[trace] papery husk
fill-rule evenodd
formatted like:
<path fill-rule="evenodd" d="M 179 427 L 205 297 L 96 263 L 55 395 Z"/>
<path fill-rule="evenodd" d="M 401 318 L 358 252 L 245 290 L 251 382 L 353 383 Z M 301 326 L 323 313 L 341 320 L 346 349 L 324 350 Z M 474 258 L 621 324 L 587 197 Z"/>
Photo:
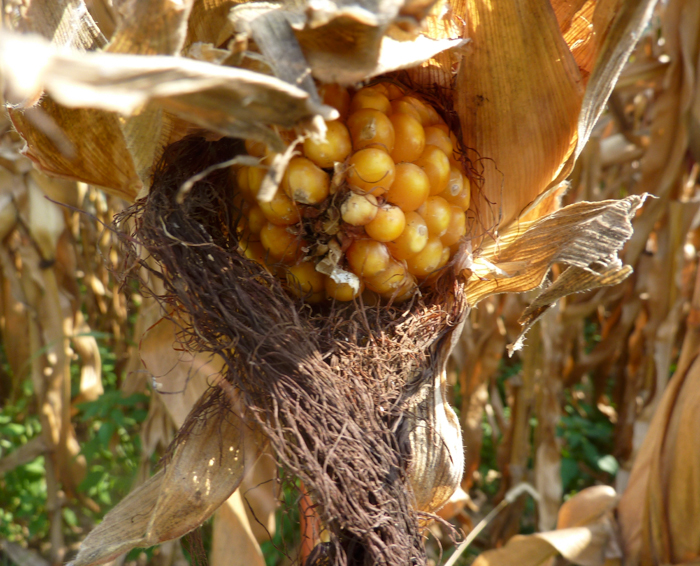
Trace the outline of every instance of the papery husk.
<path fill-rule="evenodd" d="M 246 472 L 257 460 L 264 440 L 241 421 L 238 403 L 230 389 L 219 385 L 199 400 L 198 407 L 199 420 L 189 422 L 189 426 L 163 469 L 122 500 L 84 540 L 76 557 L 70 564 L 74 566 L 104 563 L 135 547 L 151 546 L 183 535 L 198 526 L 226 501 L 240 484 Z"/>
<path fill-rule="evenodd" d="M 459 481 L 463 464 L 459 428 L 453 413 L 444 401 L 444 360 L 470 306 L 493 293 L 524 291 L 541 285 L 553 261 L 571 265 L 522 320 L 528 327 L 558 296 L 590 286 L 616 283 L 628 274 L 615 255 L 630 232 L 629 221 L 641 198 L 566 209 L 539 223 L 515 221 L 529 203 L 532 220 L 556 207 L 555 199 L 542 200 L 565 189 L 558 181 L 573 163 L 580 129 L 579 112 L 584 98 L 582 72 L 563 37 L 555 13 L 545 4 L 488 3 L 473 0 L 452 6 L 452 16 L 466 22 L 473 45 L 461 42 L 464 30 L 443 26 L 458 35 L 442 42 L 418 37 L 410 22 L 423 18 L 432 3 L 325 6 L 244 6 L 234 13 L 234 22 L 270 54 L 281 48 L 259 32 L 278 30 L 297 55 L 293 65 L 278 64 L 277 71 L 287 79 L 302 79 L 300 89 L 263 75 L 172 57 L 138 58 L 108 53 L 62 54 L 10 38 L 2 38 L 0 59 L 15 79 L 23 60 L 13 62 L 10 51 L 32 54 L 46 64 L 19 86 L 19 98 L 35 95 L 43 88 L 61 104 L 130 114 L 139 136 L 123 127 L 127 139 L 142 140 L 129 148 L 144 147 L 142 134 L 160 123 L 155 107 L 223 135 L 253 138 L 281 150 L 280 140 L 268 126 L 301 127 L 313 133 L 313 117 L 334 115 L 316 102 L 307 69 L 317 78 L 350 82 L 429 59 L 462 63 L 456 78 L 457 106 L 465 149 L 483 159 L 485 183 L 474 202 L 476 236 L 489 235 L 478 250 L 463 248 L 449 285 L 443 282 L 439 293 L 416 298 L 409 308 L 364 310 L 384 323 L 342 331 L 346 341 L 328 339 L 330 317 L 318 335 L 317 321 L 285 295 L 278 281 L 241 258 L 215 225 L 210 239 L 201 241 L 198 200 L 212 197 L 211 175 L 173 202 L 169 190 L 234 153 L 195 143 L 181 154 L 193 158 L 176 166 L 169 157 L 160 173 L 167 175 L 132 212 L 140 218 L 135 238 L 166 266 L 153 274 L 166 280 L 167 296 L 193 320 L 180 335 L 192 350 L 220 353 L 227 362 L 226 380 L 241 391 L 249 411 L 244 418 L 265 430 L 282 464 L 300 476 L 322 507 L 337 561 L 360 562 L 398 564 L 425 560 L 416 511 L 434 511 L 447 500 Z M 137 500 L 127 498 L 86 540 L 75 564 L 102 562 L 135 545 L 152 544 L 183 533 L 205 519 L 222 500 L 223 491 L 204 499 L 189 517 L 181 516 L 187 481 L 171 484 L 173 464 L 150 482 L 152 503 L 165 514 L 130 523 Z M 206 398 L 191 415 L 174 449 L 176 459 L 195 439 L 190 433 L 207 406 Z M 249 312 L 244 293 L 263 298 L 253 314 L 272 322 L 263 330 Z M 440 75 L 443 85 L 451 85 L 452 66 L 437 71 L 430 60 L 422 77 Z M 199 26 L 196 33 L 218 42 L 229 32 L 224 24 L 218 29 Z M 167 53 L 182 37 L 182 18 L 175 17 L 176 39 L 155 42 Z M 222 291 L 218 286 L 222 265 L 233 266 L 236 277 Z M 128 33 L 127 19 L 121 21 L 112 45 L 138 45 L 132 38 L 120 42 L 120 32 Z M 397 316 L 408 316 L 406 327 L 419 334 L 409 346 Z M 133 168 L 144 179 L 149 157 L 159 156 L 158 146 Z M 342 367 L 352 354 L 380 365 Z M 588 84 L 604 91 L 615 78 L 607 75 Z M 385 376 L 397 377 L 386 392 L 373 389 Z M 348 414 L 319 411 L 315 398 Z M 356 343 L 358 328 L 367 332 L 369 345 Z M 394 351 L 391 364 L 383 367 L 381 354 Z M 223 214 L 235 212 L 220 204 L 220 195 L 212 201 Z M 369 491 L 383 504 L 365 505 Z M 367 478 L 351 474 L 359 461 Z M 184 456 L 179 459 L 189 472 L 195 464 Z M 433 49 L 415 56 L 422 42 Z M 192 17 L 208 12 L 195 4 Z M 160 3 L 138 4 L 146 12 Z M 212 440 L 204 459 L 217 451 Z M 311 426 L 303 419 L 310 413 L 317 419 Z M 319 460 L 319 453 L 336 463 L 332 466 Z M 600 95 L 590 107 L 603 108 Z M 217 303 L 233 299 L 233 308 Z M 257 363 L 253 371 L 241 359 Z M 211 321 L 222 326 L 212 334 Z M 392 349 L 409 348 L 410 356 Z"/>
<path fill-rule="evenodd" d="M 436 0 L 424 0 L 408 2 L 367 2 L 363 0 L 351 2 L 332 2 L 286 3 L 279 5 L 256 2 L 240 5 L 230 13 L 234 27 L 250 36 L 283 77 L 287 73 L 297 73 L 301 81 L 310 81 L 310 77 L 304 77 L 304 71 L 308 68 L 315 78 L 323 82 L 333 82 L 345 85 L 368 79 L 379 74 L 419 64 L 439 52 L 460 43 L 459 41 L 433 41 L 418 34 L 418 25 L 434 5 Z M 308 88 L 313 89 L 313 83 L 308 82 Z"/>
<path fill-rule="evenodd" d="M 534 289 L 540 286 L 553 263 L 562 263 L 569 266 L 553 284 L 543 290 L 519 319 L 524 328 L 510 351 L 518 349 L 526 332 L 551 304 L 563 296 L 586 289 L 618 284 L 630 274 L 630 267 L 622 265 L 616 254 L 632 233 L 631 219 L 645 199 L 635 195 L 622 200 L 572 204 L 530 225 L 522 224 L 520 232 L 513 230 L 501 245 L 485 245 L 475 259 L 465 255 L 464 267 L 473 272 L 466 291 L 469 302 L 475 304 L 484 297 L 494 294 Z"/>
<path fill-rule="evenodd" d="M 583 95 L 578 68 L 562 36 L 550 6 L 540 1 L 491 3 L 479 0 L 465 2 L 466 35 L 472 40 L 456 78 L 459 95 L 455 105 L 460 118 L 464 145 L 475 150 L 483 160 L 485 182 L 481 190 L 483 202 L 476 202 L 481 230 L 510 224 L 521 212 L 553 179 L 574 148 L 579 111 Z M 496 203 L 490 211 L 486 203 Z"/>
<path fill-rule="evenodd" d="M 680 564 L 697 562 L 700 557 L 700 533 L 696 518 L 699 512 L 697 499 L 687 494 L 696 492 L 700 483 L 698 451 L 688 449 L 698 443 L 700 427 L 698 416 L 700 369 L 698 354 L 700 350 L 700 316 L 700 279 L 696 275 L 694 293 L 687 322 L 688 326 L 676 371 L 664 390 L 640 450 L 636 457 L 628 483 L 619 505 L 618 513 L 625 553 L 625 563 L 633 566 L 663 563 Z"/>
<path fill-rule="evenodd" d="M 116 115 L 92 109 L 74 109 L 62 107 L 48 95 L 35 104 L 42 93 L 33 86 L 31 91 L 17 92 L 12 90 L 15 83 L 11 78 L 8 100 L 13 106 L 10 114 L 13 124 L 27 142 L 25 153 L 43 171 L 48 174 L 98 185 L 115 195 L 129 200 L 135 197 L 142 185 L 120 129 Z M 31 3 L 19 24 L 19 30 L 25 33 L 37 33 L 51 41 L 54 46 L 69 47 L 81 51 L 103 48 L 107 42 L 81 0 L 39 0 Z M 41 67 L 42 62 L 35 60 L 30 63 L 19 61 L 18 54 L 28 55 L 22 47 L 16 46 L 8 56 L 19 63 L 18 72 Z M 7 62 L 0 56 L 0 75 L 12 74 Z"/>
<path fill-rule="evenodd" d="M 515 535 L 503 548 L 487 551 L 479 555 L 474 562 L 474 566 L 506 566 L 516 562 L 523 566 L 537 566 L 543 564 L 554 564 L 553 559 L 559 554 L 568 561 L 585 566 L 601 566 L 612 558 L 619 558 L 621 554 L 618 546 L 614 520 L 612 512 L 617 501 L 615 490 L 607 486 L 597 486 L 585 489 L 572 497 L 561 507 L 556 530 L 527 535 Z"/>

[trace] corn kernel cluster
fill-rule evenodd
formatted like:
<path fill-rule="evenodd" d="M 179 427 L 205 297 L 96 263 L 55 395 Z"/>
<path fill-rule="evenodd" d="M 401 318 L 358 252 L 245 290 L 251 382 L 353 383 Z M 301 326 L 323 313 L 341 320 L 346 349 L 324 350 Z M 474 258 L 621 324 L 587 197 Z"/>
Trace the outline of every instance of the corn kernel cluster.
<path fill-rule="evenodd" d="M 303 155 L 292 158 L 286 170 L 279 190 L 270 203 L 259 203 L 256 197 L 271 157 L 265 146 L 256 142 L 246 141 L 246 152 L 261 159 L 260 167 L 241 166 L 235 170 L 237 191 L 245 219 L 239 228 L 241 248 L 248 258 L 269 266 L 286 265 L 283 273 L 292 292 L 312 303 L 328 298 L 348 302 L 366 288 L 384 297 L 401 300 L 411 296 L 419 282 L 427 279 L 449 261 L 466 231 L 466 212 L 470 203 L 470 184 L 455 153 L 456 140 L 443 120 L 432 106 L 390 82 L 382 82 L 351 93 L 336 85 L 324 85 L 320 89 L 324 102 L 338 110 L 340 118 L 327 122 L 327 133 L 324 141 L 305 140 L 301 148 Z M 352 272 L 360 281 L 326 275 L 316 268 L 331 239 L 344 254 L 338 266 L 343 273 Z"/>

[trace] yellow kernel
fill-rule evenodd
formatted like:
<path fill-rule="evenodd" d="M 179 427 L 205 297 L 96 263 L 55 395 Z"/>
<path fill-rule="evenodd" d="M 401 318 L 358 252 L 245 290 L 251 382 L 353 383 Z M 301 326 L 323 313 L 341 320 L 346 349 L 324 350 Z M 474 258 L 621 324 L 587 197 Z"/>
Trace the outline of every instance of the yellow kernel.
<path fill-rule="evenodd" d="M 385 151 L 390 154 L 393 151 L 395 142 L 395 135 L 393 125 L 387 116 L 378 110 L 371 108 L 365 108 L 357 111 L 350 115 L 347 123 L 352 141 L 353 149 L 357 151 L 366 147 L 377 147 Z"/>
<path fill-rule="evenodd" d="M 454 164 L 451 168 L 448 183 L 446 188 L 440 195 L 449 203 L 460 207 L 464 211 L 468 210 L 470 203 L 470 184 L 468 179 Z"/>
<path fill-rule="evenodd" d="M 292 266 L 288 268 L 286 276 L 288 287 L 293 294 L 299 298 L 303 298 L 310 303 L 314 303 L 318 302 L 324 298 L 325 284 L 325 275 L 316 271 L 314 262 L 307 261 Z"/>
<path fill-rule="evenodd" d="M 353 154 L 348 163 L 348 169 L 346 178 L 348 183 L 376 196 L 384 194 L 391 186 L 394 180 L 395 174 L 395 167 L 394 162 L 386 152 L 377 148 L 365 148 Z"/>
<path fill-rule="evenodd" d="M 412 96 L 405 96 L 400 99 L 409 103 L 415 108 L 420 116 L 420 123 L 425 126 L 429 125 L 430 123 L 431 116 L 426 106 L 423 102 L 416 98 Z"/>
<path fill-rule="evenodd" d="M 267 146 L 262 142 L 257 141 L 250 139 L 245 139 L 245 148 L 247 153 L 252 156 L 257 157 L 264 157 L 267 152 Z"/>
<path fill-rule="evenodd" d="M 366 233 L 372 238 L 380 242 L 388 242 L 393 240 L 400 236 L 404 229 L 406 224 L 405 216 L 403 212 L 399 207 L 388 204 L 385 204 L 377 209 L 377 213 L 374 219 L 365 226 Z"/>
<path fill-rule="evenodd" d="M 450 137 L 450 141 L 452 142 L 454 148 L 454 142 L 451 134 L 452 134 L 449 128 L 446 123 L 441 122 L 437 122 L 439 123 L 435 123 L 430 127 L 436 128 L 442 131 Z"/>
<path fill-rule="evenodd" d="M 410 258 L 406 260 L 407 268 L 409 272 L 420 278 L 426 277 L 439 268 L 440 263 L 442 259 L 443 249 L 443 245 L 438 237 L 431 237 L 422 251 Z"/>
<path fill-rule="evenodd" d="M 354 241 L 346 251 L 346 256 L 349 266 L 355 274 L 361 277 L 371 277 L 385 270 L 389 264 L 390 258 L 389 252 L 384 244 L 370 239 L 361 239 Z"/>
<path fill-rule="evenodd" d="M 304 155 L 319 167 L 324 168 L 332 168 L 335 162 L 343 162 L 351 152 L 352 146 L 349 133 L 347 128 L 342 122 L 337 121 L 326 122 L 327 130 L 326 135 L 324 140 L 320 142 L 313 141 L 309 137 L 303 142 Z"/>
<path fill-rule="evenodd" d="M 421 156 L 425 148 L 425 134 L 422 126 L 419 121 L 407 114 L 402 114 L 393 114 L 390 119 L 394 127 L 395 135 L 395 143 L 394 150 L 391 155 L 395 162 L 413 162 Z"/>
<path fill-rule="evenodd" d="M 369 288 L 374 291 L 381 294 L 389 294 L 398 290 L 409 276 L 405 266 L 395 260 L 391 259 L 386 268 L 377 274 L 370 277 L 366 277 L 366 283 Z"/>
<path fill-rule="evenodd" d="M 377 199 L 372 194 L 360 193 L 353 193 L 351 192 L 341 206 L 341 216 L 344 221 L 354 226 L 363 226 L 374 220 L 377 214 L 378 206 Z"/>
<path fill-rule="evenodd" d="M 278 190 L 272 200 L 266 203 L 259 202 L 258 204 L 268 221 L 273 224 L 284 226 L 295 224 L 300 220 L 300 215 L 296 204 L 282 191 Z"/>
<path fill-rule="evenodd" d="M 260 167 L 254 167 L 250 166 L 252 167 L 247 167 L 248 175 L 248 181 L 249 193 L 252 197 L 254 201 L 255 200 L 260 189 L 263 180 L 267 173 L 267 169 Z"/>
<path fill-rule="evenodd" d="M 426 145 L 433 145 L 441 149 L 448 158 L 453 154 L 453 144 L 449 137 L 449 134 L 434 126 L 430 126 L 423 129 L 425 132 Z"/>
<path fill-rule="evenodd" d="M 387 299 L 391 299 L 395 303 L 401 303 L 411 298 L 415 293 L 417 285 L 414 277 L 410 274 L 408 274 L 403 283 L 394 291 L 390 293 L 383 293 L 381 296 Z"/>
<path fill-rule="evenodd" d="M 391 101 L 397 98 L 404 96 L 404 92 L 400 87 L 393 83 L 388 81 L 381 84 L 385 86 L 387 92 L 386 93 L 387 98 Z"/>
<path fill-rule="evenodd" d="M 303 243 L 298 237 L 290 233 L 285 226 L 278 225 L 268 222 L 263 228 L 260 233 L 260 240 L 263 247 L 268 252 L 271 259 L 275 261 L 280 261 L 289 264 L 293 264 L 301 258 L 302 252 L 301 248 Z"/>
<path fill-rule="evenodd" d="M 375 84 L 369 85 L 372 89 L 387 97 L 388 99 L 388 90 L 386 84 L 387 83 L 377 83 Z"/>
<path fill-rule="evenodd" d="M 294 157 L 290 161 L 282 180 L 281 187 L 286 195 L 295 201 L 305 204 L 317 204 L 325 200 L 329 193 L 330 179 L 329 175 L 310 160 L 303 157 Z"/>
<path fill-rule="evenodd" d="M 421 121 L 421 116 L 415 107 L 409 102 L 405 100 L 400 99 L 396 99 L 391 101 L 391 114 L 398 114 L 398 113 L 410 115 L 420 123 Z"/>
<path fill-rule="evenodd" d="M 415 160 L 415 164 L 420 166 L 426 173 L 430 181 L 430 195 L 437 195 L 443 192 L 447 186 L 450 175 L 450 163 L 446 154 L 436 146 L 432 145 L 426 145 L 419 159 Z"/>
<path fill-rule="evenodd" d="M 443 250 L 440 262 L 438 266 L 438 270 L 439 269 L 445 266 L 448 262 L 452 255 L 451 249 L 448 247 L 444 247 Z"/>
<path fill-rule="evenodd" d="M 430 189 L 430 182 L 426 173 L 418 166 L 412 163 L 403 162 L 396 165 L 394 182 L 389 190 L 386 194 L 387 201 L 398 206 L 405 212 L 413 211 L 420 207 L 425 201 L 429 195 Z"/>
<path fill-rule="evenodd" d="M 332 107 L 339 111 L 340 119 L 345 119 L 348 115 L 350 104 L 350 95 L 346 89 L 336 84 L 326 84 L 319 87 L 318 91 L 323 103 Z"/>
<path fill-rule="evenodd" d="M 326 277 L 325 282 L 325 286 L 326 296 L 330 299 L 334 299 L 343 302 L 351 301 L 361 293 L 364 287 L 362 280 L 357 291 L 348 283 L 337 283 L 330 277 Z"/>
<path fill-rule="evenodd" d="M 256 241 L 240 241 L 239 245 L 245 257 L 262 265 L 264 265 L 267 252 L 261 243 Z"/>
<path fill-rule="evenodd" d="M 440 239 L 444 246 L 448 247 L 457 243 L 466 233 L 466 219 L 465 212 L 458 205 L 450 205 L 451 215 L 449 224 L 446 232 Z"/>
<path fill-rule="evenodd" d="M 256 198 L 252 194 L 250 190 L 249 182 L 248 177 L 248 166 L 242 166 L 232 171 L 235 171 L 237 192 L 248 202 L 254 202 Z"/>
<path fill-rule="evenodd" d="M 350 105 L 350 111 L 351 113 L 363 108 L 373 108 L 385 113 L 390 111 L 391 105 L 387 97 L 371 87 L 365 87 L 357 92 L 352 98 Z"/>
<path fill-rule="evenodd" d="M 420 207 L 417 211 L 425 221 L 431 237 L 441 237 L 446 233 L 452 216 L 450 205 L 446 200 L 439 196 L 434 196 L 428 198 L 423 206 Z"/>
<path fill-rule="evenodd" d="M 443 121 L 442 118 L 431 104 L 426 103 L 425 106 L 427 114 L 427 121 L 424 125 L 435 125 L 442 124 Z"/>
<path fill-rule="evenodd" d="M 247 219 L 248 228 L 252 234 L 259 235 L 261 231 L 267 220 L 262 210 L 258 205 L 250 206 L 250 210 L 246 213 Z"/>
<path fill-rule="evenodd" d="M 422 217 L 416 212 L 408 212 L 406 215 L 406 225 L 403 232 L 392 242 L 387 243 L 387 247 L 394 258 L 401 260 L 405 260 L 419 253 L 426 245 L 429 237 L 427 225 Z"/>

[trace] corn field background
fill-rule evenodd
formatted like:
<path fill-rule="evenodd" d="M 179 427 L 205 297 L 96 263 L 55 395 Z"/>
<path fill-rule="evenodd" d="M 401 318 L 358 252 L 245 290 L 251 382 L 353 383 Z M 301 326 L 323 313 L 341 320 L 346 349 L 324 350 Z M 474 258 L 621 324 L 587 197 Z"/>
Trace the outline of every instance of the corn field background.
<path fill-rule="evenodd" d="M 461 488 L 438 514 L 467 534 L 498 505 L 499 510 L 457 563 L 504 564 L 576 563 L 583 564 L 680 564 L 700 561 L 700 299 L 700 4 L 695 0 L 660 1 L 572 173 L 564 204 L 652 194 L 634 220 L 634 234 L 621 255 L 635 272 L 621 284 L 561 299 L 528 333 L 524 348 L 509 358 L 507 348 L 519 335 L 518 319 L 533 297 L 528 294 L 491 296 L 474 309 L 449 366 L 450 400 L 458 412 L 464 436 L 465 472 Z M 158 306 L 134 285 L 123 285 L 124 254 L 109 224 L 126 203 L 92 186 L 45 176 L 21 153 L 23 142 L 4 113 L 0 118 L 0 563 L 21 566 L 57 565 L 71 559 L 88 532 L 129 491 L 147 479 L 216 369 L 210 362 L 173 349 L 176 329 L 160 321 Z M 287 565 L 309 554 L 314 523 L 304 519 L 309 502 L 286 482 L 283 490 L 273 459 L 264 457 L 242 486 L 202 529 L 201 540 L 210 565 Z M 198 545 L 170 541 L 150 550 L 136 549 L 112 563 L 168 566 L 202 559 Z M 432 523 L 428 536 L 429 560 L 442 565 L 456 546 L 444 524 Z M 106 37 L 114 32 L 116 17 L 110 0 L 94 0 L 87 5 Z M 599 538 L 582 542 L 578 526 Z M 167 390 L 155 379 L 168 375 Z M 526 482 L 532 490 L 512 491 Z"/>

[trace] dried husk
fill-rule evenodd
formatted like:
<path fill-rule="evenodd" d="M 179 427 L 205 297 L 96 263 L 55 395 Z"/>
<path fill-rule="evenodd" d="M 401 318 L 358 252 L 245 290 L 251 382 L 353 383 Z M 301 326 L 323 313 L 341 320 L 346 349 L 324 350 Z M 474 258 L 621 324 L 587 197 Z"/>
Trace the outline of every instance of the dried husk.
<path fill-rule="evenodd" d="M 643 199 L 638 198 L 568 209 L 541 222 L 514 222 L 529 203 L 532 220 L 556 207 L 556 196 L 588 128 L 592 126 L 619 71 L 620 53 L 632 48 L 635 37 L 611 36 L 616 57 L 612 64 L 601 58 L 599 75 L 589 81 L 585 101 L 581 71 L 591 53 L 582 55 L 578 65 L 559 29 L 568 20 L 581 23 L 579 10 L 557 17 L 548 4 L 504 2 L 494 7 L 475 0 L 451 5 L 450 16 L 464 19 L 473 44 L 465 46 L 459 41 L 436 41 L 420 60 L 407 47 L 422 47 L 413 27 L 405 23 L 422 19 L 431 5 L 419 3 L 366 6 L 349 4 L 334 12 L 318 2 L 304 10 L 287 4 L 275 10 L 262 6 L 258 17 L 244 20 L 249 23 L 265 17 L 284 31 L 294 53 L 300 50 L 314 76 L 348 82 L 434 57 L 434 61 L 462 61 L 454 85 L 461 96 L 456 100 L 465 146 L 481 157 L 485 182 L 474 210 L 478 235 L 489 234 L 483 245 L 460 258 L 457 275 L 465 268 L 471 277 L 464 288 L 443 290 L 441 299 L 453 320 L 436 325 L 429 310 L 440 305 L 429 297 L 414 325 L 432 324 L 433 338 L 420 345 L 428 349 L 429 359 L 420 369 L 419 387 L 412 383 L 401 402 L 406 421 L 397 438 L 406 440 L 391 465 L 408 471 L 417 509 L 434 510 L 447 500 L 459 481 L 462 468 L 460 429 L 452 411 L 444 402 L 444 364 L 455 322 L 463 321 L 467 307 L 494 293 L 523 291 L 540 286 L 553 262 L 560 261 L 571 265 L 523 319 L 528 326 L 558 297 L 590 286 L 615 284 L 628 274 L 615 255 L 630 232 L 629 220 Z M 159 124 L 156 107 L 220 134 L 258 139 L 278 148 L 279 141 L 267 125 L 309 126 L 313 117 L 328 112 L 314 101 L 314 88 L 298 89 L 264 75 L 171 57 L 134 58 L 108 53 L 78 55 L 48 52 L 44 45 L 23 43 L 24 51 L 50 62 L 23 83 L 13 81 L 25 99 L 43 88 L 62 104 L 138 116 L 147 124 Z M 75 564 L 101 562 L 135 545 L 150 544 L 184 533 L 206 517 L 222 500 L 222 492 L 205 498 L 188 517 L 172 524 L 187 481 L 170 486 L 162 473 L 154 480 L 165 514 L 156 522 L 125 525 L 134 504 L 129 498 L 84 543 Z M 316 462 L 293 452 L 305 443 L 287 445 L 278 437 L 272 441 L 282 462 L 303 477 L 306 484 L 319 486 L 315 495 L 326 507 L 324 519 L 334 528 L 334 544 L 347 550 L 342 514 L 336 515 Z M 168 256 L 174 227 L 163 225 L 164 232 L 140 232 L 138 237 L 176 273 L 181 264 Z M 387 563 L 405 563 L 406 559 L 423 559 L 412 516 L 398 530 L 402 548 Z M 196 327 L 198 306 L 191 296 L 196 286 L 185 288 L 166 278 L 169 293 L 185 306 Z M 182 37 L 182 22 L 190 4 L 185 2 L 180 13 L 173 13 L 177 35 L 156 42 L 155 52 L 170 52 Z M 17 78 L 19 65 L 7 54 L 19 43 L 13 38 L 4 38 L 0 48 L 5 74 Z M 245 415 L 277 434 L 281 424 L 268 418 L 269 399 L 260 404 L 247 404 L 263 412 Z M 229 380 L 251 395 L 245 372 L 235 375 L 236 357 L 228 353 Z M 438 71 L 431 61 L 415 77 L 440 77 L 442 84 L 450 84 L 450 72 Z M 202 342 L 185 327 L 185 335 L 195 349 L 220 348 L 216 341 Z M 120 31 L 129 30 L 128 19 L 121 20 L 112 45 L 136 46 L 132 38 L 120 40 Z M 131 4 L 131 17 L 142 9 L 148 15 L 161 2 Z M 226 36 L 226 24 L 217 29 L 200 25 L 196 34 Z M 129 148 L 144 148 L 142 124 L 125 137 L 139 141 Z M 147 223 L 171 211 L 162 201 L 147 217 Z M 615 19 L 640 30 L 645 18 Z M 182 435 L 174 454 L 187 449 L 188 435 Z M 568 41 L 574 42 L 580 27 L 570 24 Z M 196 464 L 184 456 L 180 460 L 188 474 Z M 398 511 L 406 512 L 404 494 L 397 493 Z M 198 2 L 191 11 L 198 17 L 208 13 Z M 281 429 L 293 423 L 294 411 L 290 408 Z M 132 167 L 144 178 L 147 162 Z M 196 409 L 188 421 L 190 427 L 203 409 Z M 494 238 L 494 228 L 513 226 Z M 207 266 L 206 257 L 201 256 L 193 265 Z M 311 364 L 319 377 L 327 368 Z M 607 28 L 596 30 L 599 38 L 607 38 Z M 356 42 L 355 51 L 348 49 L 347 37 Z M 262 35 L 253 29 L 249 35 L 257 41 Z M 432 18 L 433 29 L 440 28 L 439 18 Z M 202 171 L 192 163 L 189 175 Z M 187 242 L 194 234 L 185 232 L 181 237 Z M 457 45 L 449 54 L 436 52 Z M 160 155 L 157 143 L 149 155 Z M 374 424 L 377 414 L 364 415 Z M 377 560 L 371 553 L 358 559 Z M 248 356 L 258 348 L 241 349 Z M 292 316 L 295 326 L 305 319 Z M 442 26 L 452 34 L 455 26 Z M 601 228 L 607 236 L 598 240 Z"/>
<path fill-rule="evenodd" d="M 524 566 L 537 566 L 543 564 L 554 564 L 554 558 L 559 554 L 568 561 L 585 566 L 601 566 L 611 559 L 619 559 L 621 554 L 617 543 L 613 510 L 617 500 L 615 490 L 607 486 L 598 486 L 582 490 L 567 501 L 560 509 L 556 530 L 548 531 L 525 536 L 521 535 L 515 536 L 502 548 L 485 552 L 478 556 L 474 562 L 475 566 L 505 566 L 516 562 Z"/>
<path fill-rule="evenodd" d="M 198 406 L 200 419 L 194 422 L 190 421 L 177 446 L 163 469 L 130 494 L 116 507 L 105 516 L 103 520 L 83 541 L 78 556 L 70 563 L 76 566 L 104 563 L 135 547 L 151 546 L 183 535 L 200 525 L 208 517 L 237 489 L 246 473 L 259 457 L 263 441 L 257 434 L 242 422 L 237 402 L 229 388 L 215 387 L 200 399 Z"/>

